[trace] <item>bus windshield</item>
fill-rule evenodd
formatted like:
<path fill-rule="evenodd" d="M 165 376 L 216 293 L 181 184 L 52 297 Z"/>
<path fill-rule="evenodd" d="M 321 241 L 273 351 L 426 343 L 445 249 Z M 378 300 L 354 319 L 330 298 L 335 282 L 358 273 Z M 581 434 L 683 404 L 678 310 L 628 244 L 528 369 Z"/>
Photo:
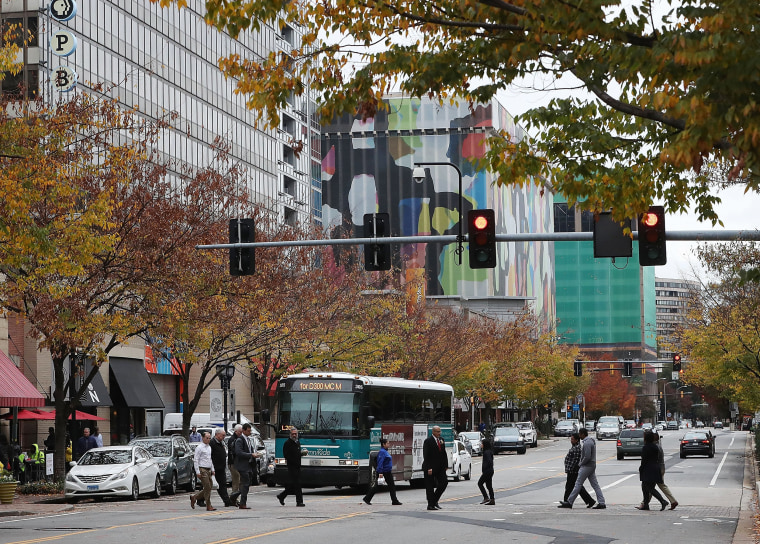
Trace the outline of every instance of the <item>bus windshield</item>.
<path fill-rule="evenodd" d="M 350 393 L 316 392 L 286 392 L 281 397 L 281 422 L 282 427 L 291 426 L 297 427 L 302 435 L 319 435 L 338 436 L 358 434 L 359 413 L 360 401 L 358 394 Z"/>

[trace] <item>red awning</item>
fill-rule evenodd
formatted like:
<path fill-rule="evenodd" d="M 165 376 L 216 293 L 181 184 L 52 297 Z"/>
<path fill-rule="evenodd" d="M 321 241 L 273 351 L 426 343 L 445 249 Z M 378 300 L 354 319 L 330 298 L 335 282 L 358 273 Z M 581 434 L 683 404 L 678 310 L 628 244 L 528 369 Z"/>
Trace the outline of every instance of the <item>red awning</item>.
<path fill-rule="evenodd" d="M 17 420 L 41 420 L 50 419 L 46 416 L 38 413 L 34 411 L 25 409 L 20 409 L 22 410 L 18 410 Z M 13 412 L 0 416 L 0 419 L 7 420 L 13 419 Z"/>
<path fill-rule="evenodd" d="M 84 412 L 85 411 L 76 410 L 76 419 L 82 421 L 103 421 L 107 419 L 102 417 Z M 54 420 L 56 415 L 56 411 L 54 410 L 48 411 L 38 410 L 34 412 L 44 417 L 41 418 L 47 419 Z M 68 418 L 70 421 L 72 418 L 71 413 Z"/>
<path fill-rule="evenodd" d="M 4 352 L 0 351 L 0 407 L 36 407 L 45 405 L 45 397 L 39 393 L 35 386 L 29 381 Z"/>

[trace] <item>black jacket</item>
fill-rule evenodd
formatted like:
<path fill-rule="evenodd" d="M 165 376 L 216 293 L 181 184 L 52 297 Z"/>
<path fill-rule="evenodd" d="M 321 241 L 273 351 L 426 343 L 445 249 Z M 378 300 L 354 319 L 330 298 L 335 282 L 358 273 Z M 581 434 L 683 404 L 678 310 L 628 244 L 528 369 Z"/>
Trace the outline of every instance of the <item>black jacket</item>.
<path fill-rule="evenodd" d="M 291 470 L 300 470 L 301 466 L 301 447 L 299 443 L 290 438 L 283 444 L 283 455 L 286 460 L 288 469 Z"/>
<path fill-rule="evenodd" d="M 433 473 L 445 472 L 448 467 L 448 457 L 446 451 L 445 443 L 442 438 L 440 450 L 434 436 L 430 435 L 424 442 L 423 447 L 423 460 L 422 469 L 426 472 L 427 470 L 432 469 Z"/>
<path fill-rule="evenodd" d="M 492 449 L 487 449 L 482 451 L 482 474 L 494 474 L 494 455 Z"/>
<path fill-rule="evenodd" d="M 662 475 L 658 458 L 659 451 L 656 445 L 652 443 L 644 445 L 642 449 L 640 470 L 640 481 L 645 482 L 663 483 Z"/>
<path fill-rule="evenodd" d="M 215 436 L 210 442 L 212 463 L 214 467 L 215 472 L 219 472 L 224 473 L 227 463 L 227 451 L 223 442 L 218 441 Z"/>

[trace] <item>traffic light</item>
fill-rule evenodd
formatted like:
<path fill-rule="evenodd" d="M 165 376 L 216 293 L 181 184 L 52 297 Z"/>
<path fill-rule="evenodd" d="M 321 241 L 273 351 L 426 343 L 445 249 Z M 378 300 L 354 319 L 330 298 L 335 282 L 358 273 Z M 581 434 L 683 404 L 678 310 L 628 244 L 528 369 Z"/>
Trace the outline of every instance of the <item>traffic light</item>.
<path fill-rule="evenodd" d="M 255 273 L 255 257 L 254 248 L 231 248 L 229 251 L 230 263 L 230 276 L 240 276 L 251 275 Z M 251 243 L 255 242 L 255 223 L 254 219 L 240 219 L 238 218 L 229 220 L 229 243 Z"/>
<path fill-rule="evenodd" d="M 681 370 L 681 358 L 680 354 L 674 354 L 673 357 L 673 366 L 672 368 L 673 372 L 680 372 Z"/>
<path fill-rule="evenodd" d="M 471 269 L 495 268 L 496 264 L 495 217 L 494 210 L 490 209 L 483 210 L 471 210 L 468 214 L 469 263 Z"/>
<path fill-rule="evenodd" d="M 575 361 L 574 362 L 574 377 L 578 377 L 582 376 L 582 362 L 578 360 L 577 360 Z"/>
<path fill-rule="evenodd" d="M 365 270 L 370 271 L 381 271 L 390 270 L 391 266 L 391 249 L 390 244 L 365 244 L 364 248 L 365 260 Z M 364 214 L 364 238 L 378 238 L 390 236 L 390 220 L 389 213 L 376 213 L 372 214 Z"/>
<path fill-rule="evenodd" d="M 624 361 L 623 377 L 631 377 L 632 375 L 632 361 Z"/>
<path fill-rule="evenodd" d="M 638 225 L 639 261 L 640 266 L 652 266 L 665 265 L 667 261 L 666 250 L 665 227 L 664 206 L 650 206 L 648 211 L 640 215 Z"/>

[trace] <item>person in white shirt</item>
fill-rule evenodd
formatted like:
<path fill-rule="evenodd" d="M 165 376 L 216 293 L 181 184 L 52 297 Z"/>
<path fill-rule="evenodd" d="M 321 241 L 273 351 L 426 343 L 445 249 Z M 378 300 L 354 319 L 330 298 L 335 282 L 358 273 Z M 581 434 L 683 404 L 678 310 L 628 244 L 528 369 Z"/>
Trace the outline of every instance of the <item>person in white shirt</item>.
<path fill-rule="evenodd" d="M 97 447 L 102 447 L 104 446 L 103 442 L 103 438 L 100 432 L 99 431 L 98 427 L 93 427 L 92 437 L 93 436 L 94 437 L 97 444 Z"/>
<path fill-rule="evenodd" d="M 209 432 L 204 432 L 202 436 L 201 443 L 196 447 L 194 457 L 194 465 L 197 476 L 201 481 L 203 486 L 202 490 L 195 494 L 190 496 L 191 508 L 195 509 L 195 504 L 200 499 L 204 499 L 207 511 L 217 510 L 211 506 L 210 500 L 212 488 L 212 483 L 211 479 L 215 472 L 211 456 L 211 449 L 210 444 L 211 436 Z"/>

